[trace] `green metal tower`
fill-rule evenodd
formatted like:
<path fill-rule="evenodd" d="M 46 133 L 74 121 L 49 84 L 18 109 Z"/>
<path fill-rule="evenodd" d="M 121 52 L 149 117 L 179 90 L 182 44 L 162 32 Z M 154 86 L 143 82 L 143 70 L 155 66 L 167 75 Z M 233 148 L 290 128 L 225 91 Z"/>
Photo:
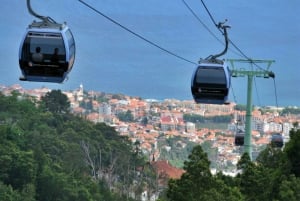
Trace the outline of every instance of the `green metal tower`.
<path fill-rule="evenodd" d="M 252 150 L 251 135 L 252 131 L 251 127 L 252 117 L 252 92 L 253 78 L 255 77 L 272 78 L 276 77 L 272 71 L 268 71 L 272 63 L 276 61 L 272 60 L 255 60 L 249 59 L 245 60 L 241 59 L 228 59 L 232 67 L 231 72 L 231 76 L 234 77 L 243 77 L 247 76 L 248 78 L 247 93 L 247 100 L 246 121 L 245 131 L 244 142 L 244 152 L 247 152 L 252 160 Z M 250 64 L 251 69 L 250 70 L 246 70 L 245 68 L 236 69 L 234 65 L 235 62 L 243 63 L 247 63 Z M 267 68 L 265 69 L 262 68 L 257 65 L 259 64 L 267 64 Z M 252 65 L 255 65 L 260 68 L 258 68 L 254 69 Z"/>

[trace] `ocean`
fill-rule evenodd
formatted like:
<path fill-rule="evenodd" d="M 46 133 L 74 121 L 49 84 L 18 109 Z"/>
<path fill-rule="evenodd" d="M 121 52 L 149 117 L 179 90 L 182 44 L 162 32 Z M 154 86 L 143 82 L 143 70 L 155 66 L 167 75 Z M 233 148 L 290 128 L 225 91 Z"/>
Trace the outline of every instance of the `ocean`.
<path fill-rule="evenodd" d="M 152 0 L 146 2 L 138 0 L 99 1 L 93 0 L 86 1 L 104 14 L 116 21 L 119 25 L 112 22 L 77 1 L 72 0 L 56 1 L 32 1 L 32 6 L 38 13 L 49 16 L 60 22 L 66 21 L 73 32 L 76 42 L 76 61 L 68 80 L 62 84 L 37 83 L 23 82 L 19 81 L 20 71 L 18 65 L 18 49 L 26 27 L 34 18 L 28 14 L 26 7 L 26 1 L 10 0 L 4 0 L 0 9 L 1 27 L 0 36 L 1 40 L 0 57 L 2 64 L 0 70 L 0 83 L 5 85 L 20 84 L 25 88 L 39 88 L 44 86 L 55 89 L 72 90 L 83 84 L 85 90 L 91 90 L 112 93 L 119 93 L 146 98 L 161 100 L 171 98 L 182 100 L 191 100 L 190 84 L 192 74 L 199 59 L 221 52 L 224 47 L 191 13 L 185 6 L 182 1 L 166 0 L 162 1 Z M 255 78 L 253 86 L 253 104 L 261 106 L 270 105 L 289 106 L 300 106 L 300 89 L 298 85 L 300 69 L 298 61 L 300 50 L 300 17 L 297 13 L 300 9 L 300 2 L 296 0 L 291 0 L 287 2 L 279 1 L 273 3 L 257 0 L 241 2 L 230 0 L 223 4 L 216 0 L 209 0 L 206 5 L 217 22 L 228 19 L 228 24 L 232 27 L 228 30 L 230 40 L 248 57 L 254 59 L 271 59 L 276 61 L 269 69 L 275 73 L 275 81 L 271 79 Z M 247 77 L 241 78 L 232 78 L 232 89 L 230 93 L 230 100 L 242 104 L 246 104 L 247 94 Z M 206 26 L 223 42 L 223 37 L 215 27 L 200 1 L 188 0 L 187 2 Z M 243 58 L 231 43 L 229 49 L 224 58 Z M 130 30 L 153 43 L 190 61 L 179 59 L 131 33 Z M 249 69 L 249 65 L 237 63 L 235 67 Z M 263 69 L 266 65 L 260 64 Z M 120 24 L 128 29 L 123 29 Z"/>

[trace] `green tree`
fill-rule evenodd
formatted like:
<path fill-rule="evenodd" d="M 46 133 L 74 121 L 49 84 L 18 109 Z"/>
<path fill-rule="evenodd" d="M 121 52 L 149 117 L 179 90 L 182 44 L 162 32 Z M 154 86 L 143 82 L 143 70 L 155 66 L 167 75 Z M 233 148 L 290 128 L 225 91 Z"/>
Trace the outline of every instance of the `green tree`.
<path fill-rule="evenodd" d="M 300 177 L 300 138 L 300 130 L 294 130 L 294 129 L 290 131 L 290 141 L 285 145 L 284 152 L 286 155 L 288 159 L 291 164 L 291 173 L 295 175 L 296 177 Z"/>
<path fill-rule="evenodd" d="M 125 96 L 121 94 L 113 94 L 112 97 L 112 99 L 115 99 L 120 100 L 125 99 Z"/>
<path fill-rule="evenodd" d="M 234 108 L 235 110 L 242 111 L 246 111 L 247 106 L 245 105 L 237 104 Z"/>
<path fill-rule="evenodd" d="M 67 96 L 60 91 L 62 90 L 52 90 L 52 91 L 45 94 L 46 95 L 41 98 L 42 105 L 45 107 L 46 110 L 51 112 L 54 113 L 68 113 L 70 109 L 70 103 Z"/>
<path fill-rule="evenodd" d="M 36 199 L 35 200 L 36 193 L 35 184 L 28 184 L 24 185 L 21 192 L 20 193 L 20 201 L 35 201 Z"/>
<path fill-rule="evenodd" d="M 36 176 L 37 165 L 34 159 L 32 151 L 24 152 L 26 151 L 18 151 L 12 154 L 14 159 L 11 164 L 11 167 L 8 173 L 9 173 L 9 183 L 16 189 L 22 189 L 26 184 L 33 183 L 35 182 Z"/>
<path fill-rule="evenodd" d="M 244 153 L 239 161 L 237 165 L 237 169 L 239 170 L 243 170 L 249 166 L 253 166 L 254 165 L 251 161 L 250 157 L 248 153 Z"/>
<path fill-rule="evenodd" d="M 184 114 L 183 117 L 184 121 L 186 121 L 196 123 L 215 122 L 213 123 L 228 123 L 232 120 L 232 116 L 230 115 L 215 116 L 211 117 L 205 117 L 201 115 L 193 114 Z"/>
<path fill-rule="evenodd" d="M 270 168 L 278 168 L 282 167 L 283 168 L 287 168 L 288 165 L 286 164 L 287 160 L 287 159 L 281 149 L 279 149 L 273 146 L 272 147 L 270 143 L 264 150 L 260 152 L 260 153 L 256 159 L 257 163 L 261 164 L 265 167 Z"/>
<path fill-rule="evenodd" d="M 299 201 L 300 199 L 300 178 L 297 178 L 293 175 L 292 175 L 287 179 L 283 180 L 280 186 L 279 191 L 279 200 L 286 201 L 286 200 L 293 201 Z"/>
<path fill-rule="evenodd" d="M 147 118 L 146 116 L 142 118 L 141 123 L 142 125 L 146 126 L 148 123 L 148 116 Z"/>
<path fill-rule="evenodd" d="M 37 102 L 31 102 L 32 97 L 25 97 L 15 93 L 11 96 L 5 96 L 0 93 L 0 196 L 0 200 L 27 201 L 44 200 L 71 201 L 89 201 L 98 200 L 115 201 L 132 200 L 124 198 L 125 191 L 132 187 L 134 180 L 137 176 L 135 167 L 141 167 L 145 164 L 145 160 L 140 154 L 134 154 L 130 141 L 125 137 L 119 135 L 115 129 L 104 124 L 96 124 L 67 113 L 67 108 L 52 106 L 56 99 L 52 100 L 50 92 L 40 103 L 40 107 L 36 107 Z M 91 160 L 87 162 L 87 156 L 80 145 L 80 141 L 85 141 L 88 145 L 87 150 Z M 152 177 L 143 177 L 138 181 L 142 184 L 151 183 Z M 90 164 L 96 166 L 94 177 L 92 177 Z M 115 191 L 112 193 L 110 187 L 114 187 Z M 111 177 L 109 182 L 104 178 Z"/>
<path fill-rule="evenodd" d="M 10 185 L 8 186 L 4 184 L 0 181 L 0 200 L 7 201 L 21 201 L 20 196 L 20 194 L 16 191 L 14 191 L 12 187 Z"/>
<path fill-rule="evenodd" d="M 245 196 L 246 200 L 251 200 L 255 201 L 268 200 L 274 196 L 272 191 L 274 182 L 273 184 L 272 172 L 268 169 L 260 165 L 250 164 L 248 166 L 244 168 L 242 176 L 240 178 L 240 190 L 243 194 Z"/>
<path fill-rule="evenodd" d="M 292 114 L 300 114 L 300 108 L 287 107 L 283 109 L 281 113 L 283 114 L 281 115 Z"/>
<path fill-rule="evenodd" d="M 238 190 L 238 189 L 226 186 L 223 181 L 213 177 L 209 169 L 210 163 L 207 157 L 207 155 L 202 149 L 200 145 L 195 146 L 184 165 L 184 170 L 186 171 L 179 180 L 171 179 L 168 184 L 167 197 L 172 201 L 208 201 L 226 200 L 230 201 L 235 200 L 242 200 L 242 196 Z"/>
<path fill-rule="evenodd" d="M 129 110 L 125 111 L 127 112 L 121 112 L 117 114 L 117 116 L 121 121 L 126 122 L 133 122 L 134 118 L 131 111 Z"/>

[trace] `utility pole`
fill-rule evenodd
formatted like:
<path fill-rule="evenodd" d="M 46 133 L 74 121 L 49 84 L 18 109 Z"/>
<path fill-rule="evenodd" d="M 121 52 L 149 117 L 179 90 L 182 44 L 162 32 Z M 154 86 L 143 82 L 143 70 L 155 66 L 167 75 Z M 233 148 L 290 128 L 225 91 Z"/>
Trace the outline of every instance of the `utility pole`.
<path fill-rule="evenodd" d="M 275 77 L 275 75 L 272 71 L 268 71 L 272 63 L 276 61 L 272 60 L 259 60 L 245 59 L 247 60 L 239 59 L 228 59 L 228 60 L 231 64 L 232 67 L 231 72 L 231 77 L 243 77 L 247 76 L 248 78 L 247 93 L 247 100 L 246 121 L 245 129 L 244 144 L 244 153 L 248 153 L 249 154 L 251 161 L 252 159 L 252 146 L 251 142 L 252 136 L 251 137 L 252 125 L 251 127 L 252 119 L 252 108 L 253 110 L 252 101 L 252 91 L 253 79 L 254 77 L 273 78 Z M 243 63 L 247 63 L 250 64 L 251 68 L 250 70 L 246 70 L 245 68 L 236 69 L 234 65 L 235 62 Z M 258 64 L 267 64 L 267 68 L 265 69 L 261 68 Z M 252 65 L 256 65 L 258 68 L 254 69 Z"/>

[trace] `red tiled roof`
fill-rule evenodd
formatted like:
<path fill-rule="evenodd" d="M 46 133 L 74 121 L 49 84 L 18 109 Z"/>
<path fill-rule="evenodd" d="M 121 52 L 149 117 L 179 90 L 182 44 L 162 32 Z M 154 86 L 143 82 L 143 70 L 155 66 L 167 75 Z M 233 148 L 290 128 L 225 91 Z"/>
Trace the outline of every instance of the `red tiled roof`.
<path fill-rule="evenodd" d="M 179 179 L 182 175 L 185 172 L 183 171 L 185 170 L 181 169 L 171 166 L 168 162 L 168 161 L 163 160 L 161 161 L 155 161 L 151 163 L 152 165 L 156 170 L 159 174 L 165 174 L 169 177 L 167 178 Z"/>
<path fill-rule="evenodd" d="M 161 117 L 161 123 L 172 123 L 173 122 L 173 118 L 172 120 L 171 116 L 163 116 L 165 117 Z"/>

